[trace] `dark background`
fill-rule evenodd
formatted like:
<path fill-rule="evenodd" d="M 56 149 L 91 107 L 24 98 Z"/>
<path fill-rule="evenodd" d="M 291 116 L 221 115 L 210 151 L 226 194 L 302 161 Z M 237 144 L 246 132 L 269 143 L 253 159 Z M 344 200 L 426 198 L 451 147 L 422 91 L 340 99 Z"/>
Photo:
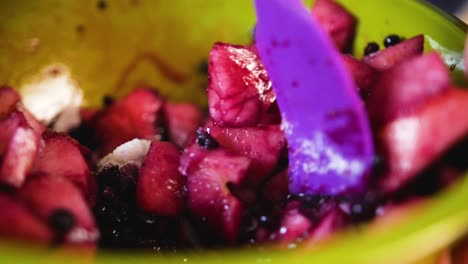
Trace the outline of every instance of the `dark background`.
<path fill-rule="evenodd" d="M 441 8 L 453 13 L 463 6 L 468 0 L 430 0 L 427 2 L 430 2 L 440 7 Z"/>

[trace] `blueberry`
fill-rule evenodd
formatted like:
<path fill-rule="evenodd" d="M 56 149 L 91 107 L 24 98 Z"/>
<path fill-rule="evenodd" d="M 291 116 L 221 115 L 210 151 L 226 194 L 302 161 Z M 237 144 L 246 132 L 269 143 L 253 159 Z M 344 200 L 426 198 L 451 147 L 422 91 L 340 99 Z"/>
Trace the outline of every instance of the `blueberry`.
<path fill-rule="evenodd" d="M 112 96 L 106 95 L 105 95 L 102 100 L 104 106 L 108 106 L 107 107 L 111 105 L 115 102 L 115 100 Z"/>
<path fill-rule="evenodd" d="M 384 46 L 387 48 L 391 46 L 393 46 L 399 44 L 402 40 L 400 36 L 393 34 L 392 34 L 388 36 L 384 39 Z"/>
<path fill-rule="evenodd" d="M 254 44 L 256 41 L 256 25 L 254 25 L 250 32 L 252 41 Z"/>
<path fill-rule="evenodd" d="M 215 149 L 219 147 L 219 143 L 207 132 L 200 129 L 198 130 L 197 131 L 197 142 L 202 148 L 209 149 Z"/>
<path fill-rule="evenodd" d="M 376 42 L 369 42 L 366 46 L 364 50 L 364 55 L 367 56 L 374 53 L 379 51 L 380 47 L 379 46 Z"/>
<path fill-rule="evenodd" d="M 48 222 L 51 227 L 56 231 L 62 234 L 64 234 L 71 230 L 76 224 L 76 220 L 72 213 L 69 210 L 65 209 L 55 209 L 49 217 Z"/>
<path fill-rule="evenodd" d="M 100 10 L 105 10 L 107 7 L 107 2 L 103 0 L 99 0 L 97 3 L 97 8 Z"/>
<path fill-rule="evenodd" d="M 201 61 L 198 67 L 198 72 L 204 75 L 207 75 L 209 70 L 209 65 L 207 60 L 202 60 L 204 61 Z"/>

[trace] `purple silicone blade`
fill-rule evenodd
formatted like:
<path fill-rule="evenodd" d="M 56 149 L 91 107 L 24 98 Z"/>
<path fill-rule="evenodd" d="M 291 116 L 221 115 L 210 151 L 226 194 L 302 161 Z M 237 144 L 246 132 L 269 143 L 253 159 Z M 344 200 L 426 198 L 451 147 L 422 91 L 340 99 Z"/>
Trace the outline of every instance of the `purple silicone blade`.
<path fill-rule="evenodd" d="M 282 126 L 288 141 L 289 151 L 290 192 L 296 194 L 333 194 L 362 192 L 366 188 L 374 156 L 374 151 L 368 118 L 353 81 L 341 61 L 340 55 L 311 13 L 306 9 L 301 0 L 255 0 L 257 16 L 256 37 L 256 47 L 271 79 L 282 116 Z"/>

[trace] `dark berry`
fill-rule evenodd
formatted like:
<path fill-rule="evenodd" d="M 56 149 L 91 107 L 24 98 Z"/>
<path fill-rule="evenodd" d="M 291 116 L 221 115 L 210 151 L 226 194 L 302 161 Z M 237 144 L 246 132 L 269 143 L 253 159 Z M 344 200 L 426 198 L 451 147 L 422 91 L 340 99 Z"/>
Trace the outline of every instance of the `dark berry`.
<path fill-rule="evenodd" d="M 105 95 L 102 100 L 102 101 L 104 105 L 104 106 L 108 106 L 112 105 L 115 101 L 116 100 L 112 97 L 108 95 Z"/>
<path fill-rule="evenodd" d="M 97 4 L 97 8 L 100 10 L 105 10 L 107 7 L 107 2 L 104 0 L 98 0 Z"/>
<path fill-rule="evenodd" d="M 207 75 L 208 73 L 208 66 L 209 68 L 208 62 L 207 60 L 203 60 L 202 63 L 201 61 L 198 67 L 198 72 L 204 75 Z"/>
<path fill-rule="evenodd" d="M 254 26 L 251 30 L 251 34 L 250 32 L 252 41 L 254 44 L 256 40 L 255 38 L 256 36 L 255 37 L 256 33 L 256 25 L 254 25 Z"/>
<path fill-rule="evenodd" d="M 116 197 L 115 192 L 112 187 L 107 186 L 102 190 L 102 194 L 101 194 L 104 200 L 111 201 L 115 199 Z"/>
<path fill-rule="evenodd" d="M 364 55 L 367 56 L 374 53 L 378 52 L 380 48 L 378 44 L 375 42 L 369 42 L 366 46 L 364 50 Z"/>
<path fill-rule="evenodd" d="M 199 129 L 198 131 L 197 129 L 197 142 L 202 148 L 209 149 L 215 149 L 219 147 L 219 143 L 207 132 Z"/>
<path fill-rule="evenodd" d="M 108 205 L 103 203 L 101 204 L 97 204 L 94 208 L 94 213 L 99 217 L 104 217 L 108 215 L 110 210 Z"/>
<path fill-rule="evenodd" d="M 384 46 L 387 48 L 391 46 L 392 46 L 396 45 L 400 43 L 402 39 L 397 35 L 393 34 L 388 36 L 384 39 Z"/>
<path fill-rule="evenodd" d="M 353 222 L 357 223 L 359 222 L 368 221 L 374 218 L 379 207 L 381 205 L 382 197 L 379 196 L 377 192 L 369 191 L 362 197 L 360 199 L 356 199 L 350 203 L 350 211 L 349 213 Z"/>
<path fill-rule="evenodd" d="M 55 209 L 49 217 L 48 221 L 50 226 L 56 231 L 62 234 L 64 234 L 71 230 L 76 224 L 76 220 L 74 216 L 73 216 L 71 212 L 65 209 Z"/>
<path fill-rule="evenodd" d="M 101 188 L 104 188 L 108 186 L 116 188 L 120 188 L 120 171 L 118 166 L 107 166 L 100 171 L 98 176 L 99 178 L 99 184 Z"/>

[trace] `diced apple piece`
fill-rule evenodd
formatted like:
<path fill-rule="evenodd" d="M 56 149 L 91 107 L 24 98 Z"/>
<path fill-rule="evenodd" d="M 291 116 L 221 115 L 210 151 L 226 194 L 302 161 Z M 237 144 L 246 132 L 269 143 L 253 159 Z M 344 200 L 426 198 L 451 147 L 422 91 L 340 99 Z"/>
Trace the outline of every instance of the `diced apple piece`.
<path fill-rule="evenodd" d="M 275 167 L 279 159 L 282 150 L 285 145 L 285 138 L 279 126 L 273 125 L 275 126 L 264 126 L 240 128 L 233 128 L 213 127 L 207 128 L 211 136 L 215 138 L 222 148 L 224 148 L 236 154 L 245 156 L 251 159 L 251 163 L 246 180 L 249 183 L 253 185 L 258 185 L 270 174 Z"/>
<path fill-rule="evenodd" d="M 135 138 L 152 140 L 160 134 L 156 126 L 160 112 L 163 106 L 163 100 L 153 90 L 141 88 L 135 90 L 125 97 L 115 102 L 106 109 L 96 115 L 94 119 L 94 126 L 97 136 L 96 140 L 99 144 L 99 151 L 101 155 L 105 155 L 109 153 L 118 146 Z"/>
<path fill-rule="evenodd" d="M 410 113 L 422 105 L 431 98 L 448 90 L 451 82 L 449 72 L 441 58 L 437 53 L 433 52 L 426 55 L 415 57 L 404 62 L 388 71 L 382 73 L 374 86 L 370 95 L 367 101 L 368 112 L 374 126 L 378 127 L 393 119 L 401 114 Z"/>
<path fill-rule="evenodd" d="M 311 230 L 306 242 L 305 242 L 308 246 L 312 246 L 319 241 L 326 239 L 338 230 L 344 227 L 347 223 L 347 216 L 339 207 L 335 207 L 324 215 L 318 224 Z"/>
<path fill-rule="evenodd" d="M 312 13 L 324 30 L 331 38 L 337 49 L 343 52 L 351 52 L 356 30 L 357 19 L 346 9 L 334 0 L 317 0 L 312 8 Z"/>
<path fill-rule="evenodd" d="M 14 187 L 20 187 L 23 183 L 32 167 L 36 156 L 39 144 L 39 136 L 28 124 L 22 113 L 18 111 L 15 111 L 10 114 L 9 118 L 0 122 L 0 127 L 2 131 L 0 133 L 0 154 L 1 158 L 0 163 L 0 182 L 7 184 Z"/>
<path fill-rule="evenodd" d="M 175 103 L 167 102 L 165 105 L 165 119 L 167 123 L 169 134 L 169 139 L 179 147 L 183 148 L 188 141 L 191 135 L 194 135 L 198 127 L 201 125 L 202 121 L 203 115 L 200 108 L 194 104 L 186 103 Z"/>
<path fill-rule="evenodd" d="M 21 112 L 26 120 L 28 124 L 39 137 L 46 129 L 46 127 L 35 118 L 22 104 L 17 104 L 17 110 Z"/>
<path fill-rule="evenodd" d="M 360 94 L 365 97 L 369 94 L 369 90 L 374 83 L 377 78 L 377 71 L 365 63 L 347 54 L 343 54 L 342 58 L 345 65 L 353 77 L 356 84 L 359 89 Z"/>
<path fill-rule="evenodd" d="M 468 133 L 468 120 L 465 115 L 468 110 L 468 92 L 460 89 L 451 89 L 443 94 L 435 97 L 428 101 L 418 110 L 411 114 L 400 117 L 384 126 L 377 136 L 378 145 L 385 158 L 387 165 L 387 172 L 380 179 L 379 185 L 382 191 L 388 193 L 396 191 L 413 178 L 422 170 L 435 160 L 455 142 Z"/>
<path fill-rule="evenodd" d="M 119 146 L 111 153 L 102 158 L 98 163 L 98 171 L 107 167 L 113 166 L 117 166 L 120 168 L 128 164 L 132 164 L 139 168 L 143 162 L 151 144 L 151 140 L 134 139 Z"/>
<path fill-rule="evenodd" d="M 16 200 L 3 194 L 0 194 L 0 209 L 1 213 L 0 222 L 0 236 L 5 237 L 28 241 L 48 243 L 53 241 L 53 233 L 46 224 L 36 217 L 22 204 Z"/>
<path fill-rule="evenodd" d="M 424 47 L 424 35 L 419 35 L 392 46 L 385 49 L 369 55 L 363 58 L 363 61 L 378 70 L 387 70 L 407 60 L 408 59 L 422 54 Z"/>
<path fill-rule="evenodd" d="M 209 78 L 208 97 L 209 113 L 215 124 L 223 126 L 229 126 L 240 127 L 256 125 L 275 100 L 275 97 L 266 71 L 257 55 L 246 47 L 218 43 L 211 49 L 209 64 Z"/>
<path fill-rule="evenodd" d="M 288 205 L 286 211 L 282 217 L 280 227 L 278 233 L 279 240 L 283 243 L 287 244 L 295 242 L 299 239 L 307 237 L 309 229 L 312 227 L 312 222 L 305 216 L 301 213 L 298 206 L 294 206 Z"/>
<path fill-rule="evenodd" d="M 0 87 L 0 120 L 4 119 L 9 116 L 11 112 L 15 109 L 17 104 L 20 100 L 20 95 L 13 89 L 9 87 Z"/>
<path fill-rule="evenodd" d="M 76 184 L 82 190 L 84 195 L 87 196 L 91 193 L 90 186 L 90 172 L 86 161 L 80 149 L 80 144 L 64 133 L 60 133 L 51 131 L 47 131 L 43 133 L 43 144 L 39 151 L 32 170 L 31 174 L 44 174 L 52 176 L 64 177 Z"/>
<path fill-rule="evenodd" d="M 238 236 L 244 209 L 240 201 L 229 192 L 228 184 L 239 184 L 244 178 L 250 163 L 248 158 L 231 154 L 223 150 L 204 151 L 205 156 L 198 162 L 196 167 L 187 176 L 188 204 L 191 212 L 202 227 L 208 232 L 208 236 L 220 243 L 234 244 L 238 240 Z"/>
<path fill-rule="evenodd" d="M 45 176 L 37 176 L 28 180 L 18 194 L 20 199 L 24 201 L 26 205 L 45 221 L 49 222 L 52 216 L 59 210 L 68 212 L 73 216 L 75 224 L 65 235 L 66 242 L 80 244 L 95 243 L 99 237 L 99 232 L 96 227 L 93 216 L 85 201 L 79 189 L 69 181 L 61 177 Z"/>
<path fill-rule="evenodd" d="M 136 194 L 137 204 L 139 208 L 147 212 L 159 215 L 170 216 L 178 216 L 184 208 L 185 196 L 185 178 L 179 173 L 178 168 L 180 156 L 180 151 L 172 143 L 157 141 L 153 141 L 145 158 L 140 169 L 140 173 L 137 184 L 137 190 Z"/>
<path fill-rule="evenodd" d="M 20 96 L 13 88 L 9 87 L 0 87 L 0 120 L 7 119 L 14 111 L 22 113 L 22 114 L 29 126 L 40 135 L 46 128 L 37 120 L 34 117 L 22 104 Z"/>

